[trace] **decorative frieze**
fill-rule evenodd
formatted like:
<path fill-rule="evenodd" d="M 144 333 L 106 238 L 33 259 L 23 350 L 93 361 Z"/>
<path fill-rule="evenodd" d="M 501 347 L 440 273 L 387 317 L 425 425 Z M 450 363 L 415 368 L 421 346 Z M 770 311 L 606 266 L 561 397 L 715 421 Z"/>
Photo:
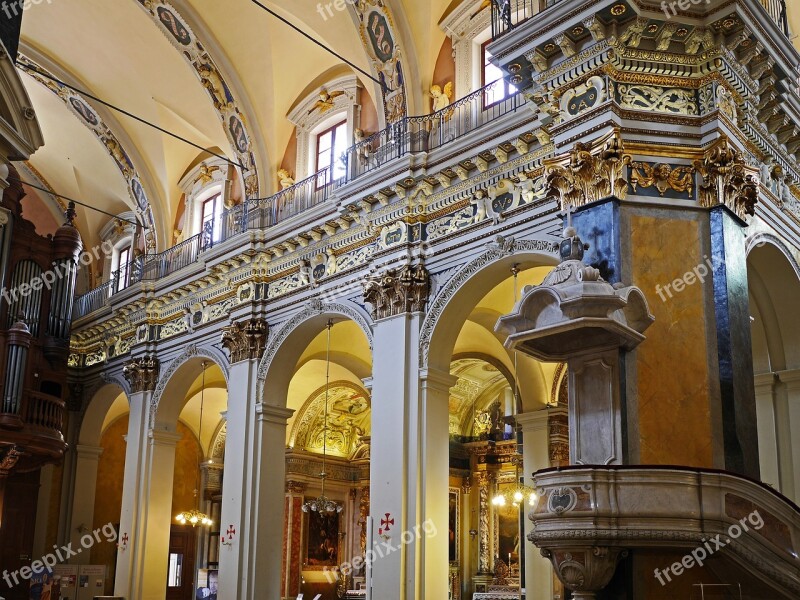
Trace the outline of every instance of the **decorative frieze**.
<path fill-rule="evenodd" d="M 364 301 L 373 305 L 372 314 L 374 319 L 381 319 L 407 313 L 424 311 L 430 289 L 430 276 L 424 264 L 420 263 L 416 265 L 408 264 L 398 269 L 389 269 L 381 274 L 368 277 L 364 285 Z"/>
<path fill-rule="evenodd" d="M 687 193 L 689 198 L 692 198 L 694 179 L 694 168 L 687 166 L 674 166 L 664 163 L 658 163 L 652 164 L 644 162 L 636 162 L 631 164 L 630 185 L 635 193 L 640 187 L 644 189 L 655 187 L 662 198 L 669 189 L 679 193 Z"/>
<path fill-rule="evenodd" d="M 260 359 L 265 349 L 268 332 L 268 325 L 264 319 L 252 319 L 235 323 L 223 328 L 222 339 L 222 345 L 230 353 L 230 363 L 234 364 L 246 360 Z"/>
<path fill-rule="evenodd" d="M 624 145 L 617 131 L 593 143 L 577 142 L 568 155 L 545 161 L 546 189 L 547 196 L 558 196 L 563 210 L 568 206 L 579 207 L 612 196 L 625 200 L 628 190 L 628 183 L 625 177 L 627 168 L 631 163 L 632 157 L 625 153 Z"/>
<path fill-rule="evenodd" d="M 130 360 L 123 368 L 123 375 L 130 385 L 131 393 L 151 392 L 155 390 L 158 382 L 160 366 L 159 360 L 154 356 L 145 356 Z"/>
<path fill-rule="evenodd" d="M 742 219 L 755 214 L 755 205 L 758 199 L 759 183 L 757 171 L 746 163 L 741 152 L 731 145 L 730 141 L 724 136 L 706 151 L 703 159 L 695 160 L 694 167 L 701 176 L 703 181 L 699 186 L 699 199 L 701 206 L 709 208 L 723 204 Z"/>

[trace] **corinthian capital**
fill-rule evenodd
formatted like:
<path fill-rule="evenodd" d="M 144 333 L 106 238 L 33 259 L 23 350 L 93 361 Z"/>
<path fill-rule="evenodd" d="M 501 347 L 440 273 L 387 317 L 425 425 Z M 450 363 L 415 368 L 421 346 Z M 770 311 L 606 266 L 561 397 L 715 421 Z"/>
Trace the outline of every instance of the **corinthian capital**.
<path fill-rule="evenodd" d="M 230 352 L 230 360 L 232 364 L 247 360 L 259 359 L 264 351 L 268 333 L 268 325 L 264 319 L 251 319 L 235 323 L 223 329 L 222 338 L 222 345 Z"/>
<path fill-rule="evenodd" d="M 389 269 L 383 273 L 369 277 L 364 284 L 364 300 L 372 305 L 372 314 L 374 319 L 381 319 L 411 312 L 418 312 L 423 310 L 427 301 L 430 288 L 430 276 L 424 265 L 420 263 L 416 265 L 408 264 L 399 269 Z"/>
<path fill-rule="evenodd" d="M 720 205 L 725 205 L 743 220 L 746 215 L 754 215 L 758 196 L 759 179 L 755 169 L 747 165 L 741 152 L 730 144 L 728 139 L 724 136 L 706 151 L 703 159 L 695 161 L 694 166 L 703 179 L 703 183 L 699 187 L 699 200 L 701 205 L 708 208 Z"/>
<path fill-rule="evenodd" d="M 626 154 L 622 140 L 616 131 L 604 138 L 590 143 L 578 142 L 568 154 L 545 161 L 546 186 L 547 195 L 558 197 L 564 210 L 569 206 L 578 207 L 612 196 L 624 201 L 628 192 L 628 183 L 626 177 L 626 170 L 632 159 L 631 155 Z"/>
<path fill-rule="evenodd" d="M 160 365 L 159 360 L 154 356 L 147 356 L 133 359 L 124 365 L 123 374 L 130 385 L 131 389 L 131 393 L 150 392 L 154 391 L 158 381 Z"/>

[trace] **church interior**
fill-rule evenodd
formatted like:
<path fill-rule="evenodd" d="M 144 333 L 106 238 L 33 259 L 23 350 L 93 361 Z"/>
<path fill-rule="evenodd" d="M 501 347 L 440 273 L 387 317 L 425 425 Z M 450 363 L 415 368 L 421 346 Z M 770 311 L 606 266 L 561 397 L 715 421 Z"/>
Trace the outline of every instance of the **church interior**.
<path fill-rule="evenodd" d="M 0 600 L 590 600 L 797 600 L 800 590 L 800 320 L 800 208 L 800 4 L 783 0 L 0 0 Z"/>

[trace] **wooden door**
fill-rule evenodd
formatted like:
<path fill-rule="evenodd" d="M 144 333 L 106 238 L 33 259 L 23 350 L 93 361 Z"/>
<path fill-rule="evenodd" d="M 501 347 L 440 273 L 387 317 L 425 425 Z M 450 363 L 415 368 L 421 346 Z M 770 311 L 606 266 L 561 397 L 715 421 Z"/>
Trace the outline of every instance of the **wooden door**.
<path fill-rule="evenodd" d="M 168 565 L 168 574 L 166 600 L 191 600 L 194 595 L 196 541 L 196 530 L 189 526 L 171 525 Z"/>

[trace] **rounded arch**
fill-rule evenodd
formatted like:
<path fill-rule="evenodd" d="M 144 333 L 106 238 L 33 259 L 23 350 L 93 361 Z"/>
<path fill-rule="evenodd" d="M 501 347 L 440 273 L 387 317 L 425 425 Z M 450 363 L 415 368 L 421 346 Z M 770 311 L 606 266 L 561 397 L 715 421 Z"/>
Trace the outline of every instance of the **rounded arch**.
<path fill-rule="evenodd" d="M 523 240 L 518 242 L 512 240 L 498 240 L 498 244 L 467 264 L 448 281 L 433 300 L 423 323 L 420 338 L 420 368 L 435 368 L 447 373 L 455 344 L 462 326 L 474 307 L 487 291 L 508 278 L 510 268 L 516 263 L 521 270 L 542 266 L 555 266 L 558 262 L 556 254 L 557 244 L 540 240 Z"/>
<path fill-rule="evenodd" d="M 128 401 L 130 401 L 130 389 L 126 381 L 113 377 L 106 377 L 91 391 L 88 403 L 81 422 L 78 438 L 78 445 L 98 447 L 100 443 L 104 422 L 110 408 L 117 398 L 123 393 Z"/>
<path fill-rule="evenodd" d="M 270 339 L 258 369 L 257 392 L 259 400 L 271 405 L 276 404 L 266 397 L 266 390 L 287 390 L 298 362 L 304 350 L 317 334 L 324 329 L 329 318 L 336 322 L 350 320 L 356 323 L 367 339 L 371 350 L 373 345 L 372 319 L 358 306 L 339 303 L 326 303 L 316 300 L 306 308 L 289 319 L 278 331 L 274 338 Z M 292 343 L 286 343 L 291 337 Z"/>
<path fill-rule="evenodd" d="M 162 374 L 151 401 L 149 425 L 151 429 L 155 429 L 158 423 L 158 429 L 173 430 L 180 414 L 186 394 L 190 389 L 192 384 L 202 373 L 202 363 L 207 359 L 219 367 L 222 372 L 227 386 L 229 382 L 230 369 L 228 360 L 224 353 L 215 348 L 199 347 L 190 343 L 181 355 L 172 360 Z M 162 407 L 162 401 L 165 397 L 167 401 Z"/>
<path fill-rule="evenodd" d="M 753 250 L 769 245 L 774 246 L 782 253 L 793 269 L 798 279 L 800 280 L 800 265 L 784 242 L 773 234 L 762 232 L 748 238 L 746 242 L 746 254 L 749 257 Z"/>

